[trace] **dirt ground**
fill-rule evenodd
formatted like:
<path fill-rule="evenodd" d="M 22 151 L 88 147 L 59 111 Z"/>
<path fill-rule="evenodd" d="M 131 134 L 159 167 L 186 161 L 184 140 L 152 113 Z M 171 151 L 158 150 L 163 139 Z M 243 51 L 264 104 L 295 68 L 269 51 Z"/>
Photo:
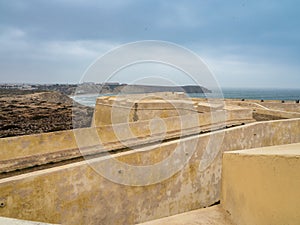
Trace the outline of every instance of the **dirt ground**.
<path fill-rule="evenodd" d="M 6 94 L 0 95 L 0 137 L 6 137 L 24 135 L 63 130 L 74 129 L 73 120 L 77 127 L 86 127 L 90 126 L 94 108 L 83 106 L 78 104 L 74 104 L 72 99 L 65 95 L 57 92 L 45 92 L 31 93 L 29 94 L 25 92 L 25 94 L 12 94 L 8 95 Z"/>

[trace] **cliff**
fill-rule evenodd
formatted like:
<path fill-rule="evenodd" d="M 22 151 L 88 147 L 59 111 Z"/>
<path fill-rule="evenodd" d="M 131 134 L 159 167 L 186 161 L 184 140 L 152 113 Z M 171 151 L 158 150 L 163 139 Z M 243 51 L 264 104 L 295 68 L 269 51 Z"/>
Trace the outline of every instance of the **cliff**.
<path fill-rule="evenodd" d="M 183 86 L 166 86 L 144 85 L 137 85 L 112 83 L 102 84 L 87 83 L 83 83 L 78 86 L 76 90 L 77 95 L 78 94 L 103 93 L 110 93 L 114 94 L 125 93 L 143 93 L 166 92 L 175 92 L 198 93 L 211 93 L 211 91 L 204 87 L 200 86 L 193 85 Z"/>

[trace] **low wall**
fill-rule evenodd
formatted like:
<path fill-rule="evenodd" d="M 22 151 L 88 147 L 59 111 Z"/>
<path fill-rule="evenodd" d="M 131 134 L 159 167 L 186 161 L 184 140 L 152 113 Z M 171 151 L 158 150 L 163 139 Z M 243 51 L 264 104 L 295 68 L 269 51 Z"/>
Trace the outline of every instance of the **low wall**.
<path fill-rule="evenodd" d="M 276 110 L 279 110 L 293 112 L 300 112 L 300 105 L 299 103 L 291 102 L 293 103 L 289 102 L 282 103 L 280 102 L 261 102 L 260 104 L 268 108 Z"/>
<path fill-rule="evenodd" d="M 220 199 L 221 165 L 221 156 L 223 151 L 243 149 L 300 142 L 300 119 L 295 119 L 253 123 L 247 125 L 184 138 L 163 143 L 153 149 L 146 147 L 127 152 L 116 154 L 115 157 L 120 161 L 135 165 L 149 165 L 157 163 L 171 155 L 176 146 L 181 146 L 183 155 L 179 155 L 179 159 L 186 156 L 190 157 L 187 163 L 182 165 L 182 169 L 170 177 L 158 183 L 150 183 L 162 175 L 176 164 L 171 164 L 164 169 L 156 172 L 153 177 L 147 177 L 148 185 L 140 186 L 123 185 L 106 179 L 98 173 L 85 161 L 29 173 L 0 180 L 0 201 L 5 202 L 5 207 L 0 208 L 0 215 L 2 216 L 54 223 L 71 224 L 132 224 L 155 219 L 211 205 Z M 111 166 L 110 170 L 117 177 L 125 176 L 132 183 L 145 179 L 144 174 L 135 177 L 128 171 L 120 171 L 118 167 Z M 104 157 L 92 159 L 93 165 L 100 165 L 108 160 Z M 195 149 L 190 148 L 195 144 Z"/>
<path fill-rule="evenodd" d="M 296 103 L 282 103 L 277 101 L 275 102 L 260 102 L 257 100 L 240 101 L 234 100 L 226 100 L 227 104 L 231 105 L 235 105 L 245 107 L 247 107 L 251 109 L 257 113 L 260 114 L 268 115 L 277 117 L 282 118 L 290 119 L 291 118 L 300 118 L 300 104 Z"/>
<path fill-rule="evenodd" d="M 254 110 L 256 113 L 261 114 L 273 116 L 283 118 L 298 118 L 300 117 L 300 113 L 294 112 L 282 111 L 278 110 L 274 110 L 258 109 L 258 108 Z"/>

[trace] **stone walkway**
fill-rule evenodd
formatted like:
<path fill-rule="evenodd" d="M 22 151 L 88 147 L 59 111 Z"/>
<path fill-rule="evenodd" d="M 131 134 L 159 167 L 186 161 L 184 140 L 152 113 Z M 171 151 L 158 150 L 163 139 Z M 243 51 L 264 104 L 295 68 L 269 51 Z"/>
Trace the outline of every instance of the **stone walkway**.
<path fill-rule="evenodd" d="M 53 224 L 37 222 L 28 221 L 15 219 L 8 218 L 2 217 L 0 217 L 0 225 L 55 225 Z"/>
<path fill-rule="evenodd" d="M 196 210 L 164 218 L 147 222 L 146 223 L 138 224 L 141 225 L 165 225 L 169 224 L 176 225 L 234 225 L 230 220 L 227 215 L 221 207 L 220 205 L 216 206 L 215 206 L 203 209 Z"/>

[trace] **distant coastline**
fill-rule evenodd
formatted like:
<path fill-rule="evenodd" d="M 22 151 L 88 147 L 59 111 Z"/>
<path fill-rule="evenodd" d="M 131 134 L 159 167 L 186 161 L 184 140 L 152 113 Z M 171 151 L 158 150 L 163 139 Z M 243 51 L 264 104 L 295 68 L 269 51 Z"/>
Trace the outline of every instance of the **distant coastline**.
<path fill-rule="evenodd" d="M 97 93 L 105 94 L 134 93 L 141 93 L 164 92 L 175 92 L 198 93 L 211 93 L 211 90 L 201 86 L 195 85 L 169 86 L 142 85 L 135 84 L 105 83 L 100 83 L 86 82 L 81 84 L 0 84 L 0 94 L 5 93 L 10 94 L 14 92 L 17 94 L 22 91 L 24 92 L 31 93 L 43 91 L 56 91 L 66 95 L 93 94 L 99 94 Z"/>

